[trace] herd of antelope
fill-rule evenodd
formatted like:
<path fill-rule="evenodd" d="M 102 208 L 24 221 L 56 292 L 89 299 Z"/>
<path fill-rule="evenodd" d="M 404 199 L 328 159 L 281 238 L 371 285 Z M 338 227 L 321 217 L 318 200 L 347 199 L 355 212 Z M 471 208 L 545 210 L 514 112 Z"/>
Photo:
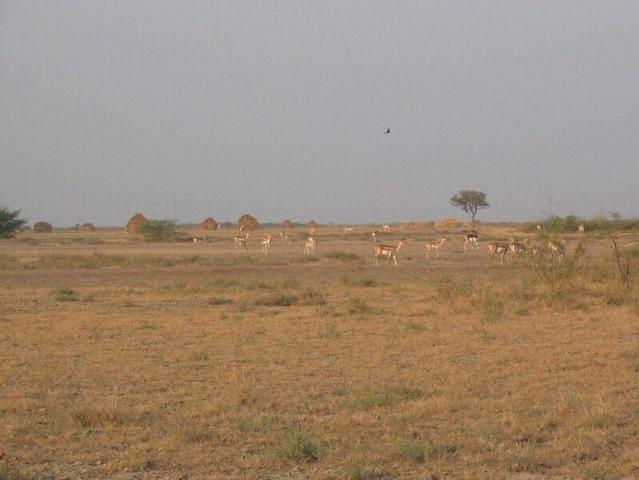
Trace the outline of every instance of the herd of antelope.
<path fill-rule="evenodd" d="M 551 254 L 552 258 L 560 261 L 565 257 L 566 240 L 549 240 L 546 245 L 534 245 L 529 239 L 522 241 L 512 238 L 508 241 L 488 241 L 488 255 L 498 257 L 501 265 L 508 258 L 511 262 L 517 255 L 536 255 L 545 250 Z M 391 262 L 398 267 L 397 256 L 406 243 L 400 239 L 396 245 L 378 243 L 377 232 L 374 228 L 371 232 L 373 244 L 373 264 L 379 267 L 379 257 L 385 258 L 387 263 Z M 467 254 L 480 250 L 479 233 L 474 230 L 463 235 L 463 253 Z M 448 240 L 446 237 L 435 240 L 425 241 L 425 254 L 428 259 L 434 251 L 436 258 L 440 258 L 440 252 Z M 241 226 L 234 236 L 234 243 L 236 248 L 248 253 L 247 242 L 250 236 L 250 232 L 246 231 Z M 303 255 L 308 256 L 314 255 L 317 243 L 315 239 L 315 228 L 309 230 L 309 234 L 304 243 Z M 270 253 L 273 236 L 270 232 L 263 237 L 259 239 L 262 253 L 266 255 Z M 282 231 L 279 235 L 281 242 L 289 244 L 293 242 L 288 232 Z M 196 247 L 205 244 L 205 239 L 196 237 L 192 239 Z M 353 233 L 356 227 L 348 226 L 344 228 L 344 233 Z M 386 233 L 390 232 L 390 226 L 383 224 L 382 231 Z M 578 230 L 579 234 L 585 232 L 584 226 L 580 225 Z"/>

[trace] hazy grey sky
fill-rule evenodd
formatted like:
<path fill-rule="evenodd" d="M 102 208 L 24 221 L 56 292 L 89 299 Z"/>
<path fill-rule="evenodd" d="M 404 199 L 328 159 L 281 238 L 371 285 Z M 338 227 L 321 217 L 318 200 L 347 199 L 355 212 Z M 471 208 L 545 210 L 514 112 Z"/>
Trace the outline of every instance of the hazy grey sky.
<path fill-rule="evenodd" d="M 447 200 L 462 187 L 485 190 L 492 205 L 480 218 L 500 220 L 539 217 L 550 193 L 560 214 L 591 215 L 601 210 L 639 215 L 639 1 L 624 1 L 423 1 L 176 1 L 50 1 L 0 1 L 0 204 L 20 209 L 33 221 L 44 219 L 61 226 L 88 221 L 103 225 L 121 225 L 137 210 L 152 218 L 170 216 L 175 199 L 180 221 L 198 221 L 209 215 L 224 221 L 248 212 L 263 221 L 316 219 L 321 222 L 379 222 L 462 216 Z"/>

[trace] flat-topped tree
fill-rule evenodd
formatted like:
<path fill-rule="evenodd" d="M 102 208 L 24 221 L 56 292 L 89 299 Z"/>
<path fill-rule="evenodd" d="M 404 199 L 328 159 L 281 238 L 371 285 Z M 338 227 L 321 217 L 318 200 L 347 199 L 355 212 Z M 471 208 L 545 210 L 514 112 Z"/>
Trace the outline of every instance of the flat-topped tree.
<path fill-rule="evenodd" d="M 20 231 L 22 227 L 26 224 L 26 220 L 20 218 L 20 210 L 10 210 L 0 206 L 0 238 L 10 238 L 14 236 L 16 232 Z"/>
<path fill-rule="evenodd" d="M 486 199 L 486 195 L 484 192 L 469 190 L 463 190 L 451 197 L 450 201 L 451 205 L 461 208 L 465 213 L 470 213 L 471 217 L 473 231 L 475 228 L 476 221 L 475 219 L 479 210 L 484 209 L 490 206 Z"/>

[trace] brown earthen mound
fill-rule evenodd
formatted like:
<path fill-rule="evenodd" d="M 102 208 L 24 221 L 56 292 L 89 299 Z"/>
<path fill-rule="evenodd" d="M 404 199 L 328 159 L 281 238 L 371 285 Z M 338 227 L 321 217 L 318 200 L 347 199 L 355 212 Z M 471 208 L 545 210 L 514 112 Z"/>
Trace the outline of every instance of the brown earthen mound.
<path fill-rule="evenodd" d="M 85 223 L 80 227 L 80 231 L 83 232 L 95 232 L 96 229 L 92 223 Z"/>
<path fill-rule="evenodd" d="M 252 215 L 245 214 L 238 219 L 237 224 L 239 230 L 241 226 L 243 231 L 250 231 L 257 230 L 259 226 L 257 221 Z"/>
<path fill-rule="evenodd" d="M 308 224 L 308 228 L 311 229 L 315 229 L 319 226 L 318 225 L 313 219 L 311 219 Z"/>
<path fill-rule="evenodd" d="M 35 223 L 33 227 L 33 231 L 37 233 L 42 233 L 51 232 L 52 230 L 52 225 L 46 222 L 42 221 Z"/>
<path fill-rule="evenodd" d="M 218 228 L 218 224 L 213 218 L 209 217 L 202 221 L 200 225 L 201 229 L 206 230 L 215 230 Z"/>
<path fill-rule="evenodd" d="M 142 224 L 147 220 L 142 213 L 136 213 L 128 222 L 126 226 L 126 233 L 140 233 L 140 229 Z"/>
<path fill-rule="evenodd" d="M 287 219 L 282 222 L 281 227 L 284 229 L 292 229 L 294 228 L 293 223 L 289 220 Z"/>

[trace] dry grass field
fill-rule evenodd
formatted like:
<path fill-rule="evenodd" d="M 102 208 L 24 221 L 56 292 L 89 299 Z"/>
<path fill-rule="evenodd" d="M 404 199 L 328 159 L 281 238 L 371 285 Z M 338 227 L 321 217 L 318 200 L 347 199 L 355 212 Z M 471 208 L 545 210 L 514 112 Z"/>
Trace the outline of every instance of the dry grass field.
<path fill-rule="evenodd" d="M 487 254 L 486 237 L 508 239 L 512 231 L 485 226 L 480 252 L 463 255 L 461 235 L 450 233 L 439 258 L 424 258 L 424 240 L 440 238 L 439 232 L 380 232 L 379 240 L 392 243 L 404 237 L 407 246 L 398 254 L 399 266 L 372 267 L 373 242 L 364 227 L 345 235 L 341 229 L 318 229 L 315 256 L 303 257 L 304 232 L 299 230 L 290 245 L 275 237 L 270 255 L 261 254 L 257 238 L 250 238 L 248 255 L 234 249 L 230 231 L 212 233 L 213 241 L 198 247 L 190 243 L 150 244 L 118 232 L 27 234 L 0 244 L 0 479 L 487 479 L 639 479 L 639 305 L 636 293 L 624 293 L 608 238 L 587 235 L 585 256 L 575 259 L 576 235 L 569 244 L 566 261 L 545 262 L 528 255 L 502 266 Z M 624 235 L 619 242 L 636 256 L 637 236 Z"/>

